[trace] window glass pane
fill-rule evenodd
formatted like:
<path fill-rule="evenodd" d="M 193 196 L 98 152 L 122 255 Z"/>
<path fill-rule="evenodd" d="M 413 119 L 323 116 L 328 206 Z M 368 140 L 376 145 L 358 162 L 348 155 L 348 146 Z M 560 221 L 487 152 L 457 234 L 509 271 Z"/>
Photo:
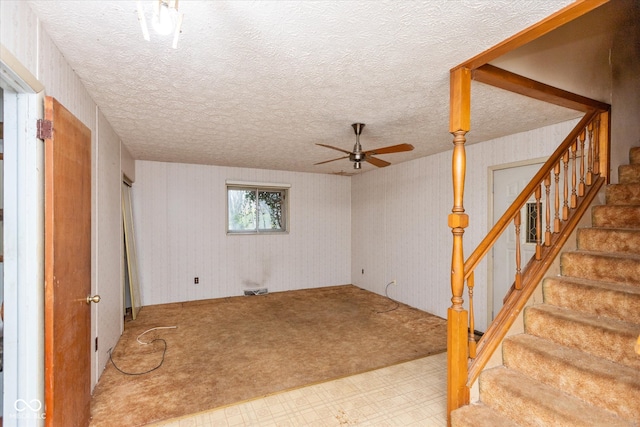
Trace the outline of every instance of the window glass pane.
<path fill-rule="evenodd" d="M 527 220 L 526 225 L 527 226 L 526 233 L 526 243 L 537 243 L 537 227 L 538 207 L 536 202 L 526 203 L 527 216 Z"/>
<path fill-rule="evenodd" d="M 261 230 L 284 230 L 284 211 L 284 191 L 279 190 L 269 191 L 262 190 L 258 192 L 259 201 L 258 218 L 258 228 Z"/>
<path fill-rule="evenodd" d="M 265 187 L 243 187 L 227 186 L 227 192 L 228 218 L 227 233 L 247 234 L 254 233 L 272 233 L 287 232 L 288 226 L 286 217 L 288 213 L 287 202 L 288 189 Z"/>
<path fill-rule="evenodd" d="M 256 228 L 256 213 L 255 190 L 235 188 L 228 188 L 228 231 L 254 231 Z"/>

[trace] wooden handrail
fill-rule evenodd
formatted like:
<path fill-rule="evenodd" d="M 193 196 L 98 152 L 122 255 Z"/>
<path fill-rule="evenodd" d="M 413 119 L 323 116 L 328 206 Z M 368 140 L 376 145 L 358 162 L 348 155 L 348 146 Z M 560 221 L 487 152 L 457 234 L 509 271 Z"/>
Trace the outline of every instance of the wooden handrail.
<path fill-rule="evenodd" d="M 466 280 L 506 229 L 517 212 L 519 212 L 539 184 L 555 165 L 562 157 L 567 149 L 575 140 L 586 126 L 598 113 L 597 111 L 592 111 L 585 115 L 565 139 L 562 144 L 558 147 L 519 195 L 505 213 L 500 218 L 474 251 L 468 258 L 464 265 L 464 278 Z"/>

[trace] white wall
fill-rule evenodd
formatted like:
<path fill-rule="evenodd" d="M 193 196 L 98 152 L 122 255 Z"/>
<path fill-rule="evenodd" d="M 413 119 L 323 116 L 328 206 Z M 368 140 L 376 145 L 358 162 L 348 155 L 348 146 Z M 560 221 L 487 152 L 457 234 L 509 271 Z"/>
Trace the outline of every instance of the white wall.
<path fill-rule="evenodd" d="M 103 296 L 99 314 L 105 315 L 97 317 L 97 308 L 93 308 L 92 319 L 93 324 L 92 341 L 95 337 L 96 329 L 100 331 L 101 354 L 92 358 L 92 369 L 95 374 L 91 379 L 94 386 L 106 360 L 104 351 L 115 344 L 121 333 L 121 323 L 113 320 L 121 315 L 120 266 L 122 234 L 120 230 L 121 219 L 120 212 L 120 141 L 111 128 L 77 76 L 24 1 L 4 1 L 0 2 L 0 42 L 20 63 L 44 85 L 46 95 L 53 96 L 85 124 L 92 133 L 92 292 L 101 292 Z"/>
<path fill-rule="evenodd" d="M 377 293 L 383 294 L 387 283 L 396 278 L 398 285 L 389 287 L 389 296 L 417 308 L 444 317 L 451 304 L 450 274 L 452 235 L 447 225 L 447 217 L 452 207 L 451 151 L 376 170 L 352 177 L 352 283 Z M 488 167 L 550 155 L 573 127 L 576 120 L 467 146 L 467 170 L 464 205 L 471 222 L 464 235 L 465 256 L 469 255 L 489 230 L 488 219 Z M 477 269 L 475 295 L 476 329 L 485 330 L 487 316 L 486 261 Z"/>
<path fill-rule="evenodd" d="M 259 287 L 268 287 L 270 292 L 344 284 L 350 283 L 350 269 L 351 225 L 350 206 L 351 195 L 349 178 L 331 175 L 141 161 L 136 161 L 136 181 L 132 188 L 134 221 L 139 264 L 142 305 L 243 295 L 243 290 Z M 225 180 L 285 183 L 290 184 L 290 232 L 285 235 L 226 235 L 226 195 Z M 199 277 L 200 283 L 194 285 L 194 277 Z"/>

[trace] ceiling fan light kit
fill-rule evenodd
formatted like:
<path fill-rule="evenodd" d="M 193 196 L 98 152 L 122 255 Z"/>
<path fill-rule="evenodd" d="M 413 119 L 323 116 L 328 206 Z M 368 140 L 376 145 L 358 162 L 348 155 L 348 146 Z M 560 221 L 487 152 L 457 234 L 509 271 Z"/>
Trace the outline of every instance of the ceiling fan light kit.
<path fill-rule="evenodd" d="M 375 155 L 386 154 L 409 151 L 415 148 L 410 144 L 401 144 L 379 148 L 373 150 L 363 151 L 359 139 L 365 124 L 361 123 L 352 124 L 356 137 L 356 141 L 353 150 L 350 152 L 340 148 L 329 145 L 317 143 L 317 145 L 343 152 L 348 155 L 342 157 L 321 162 L 315 163 L 317 165 L 331 162 L 347 158 L 354 163 L 354 169 L 359 170 L 362 168 L 362 162 L 365 161 L 377 167 L 385 167 L 392 164 L 388 162 L 372 156 Z"/>
<path fill-rule="evenodd" d="M 178 9 L 178 0 L 152 0 L 152 7 L 151 22 L 153 30 L 158 34 L 164 36 L 173 33 L 173 38 L 172 47 L 177 50 L 177 45 L 182 23 L 183 15 Z M 150 42 L 150 36 L 142 0 L 137 1 L 137 13 L 144 39 Z"/>
<path fill-rule="evenodd" d="M 163 35 L 167 35 L 172 33 L 174 28 L 175 20 L 175 15 L 177 15 L 177 9 L 170 9 L 168 3 L 159 1 L 154 4 L 154 10 L 152 18 L 152 26 L 156 33 Z"/>

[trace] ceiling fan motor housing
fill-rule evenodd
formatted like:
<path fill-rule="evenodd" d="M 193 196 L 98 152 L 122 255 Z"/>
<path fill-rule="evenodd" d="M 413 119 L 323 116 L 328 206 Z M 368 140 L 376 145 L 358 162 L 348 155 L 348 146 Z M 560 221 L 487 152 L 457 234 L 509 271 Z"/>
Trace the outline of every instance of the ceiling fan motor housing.
<path fill-rule="evenodd" d="M 354 152 L 349 155 L 349 159 L 353 162 L 357 162 L 364 161 L 366 157 L 366 155 L 365 153 L 361 151 L 362 152 Z"/>
<path fill-rule="evenodd" d="M 353 123 L 352 126 L 356 135 L 356 142 L 354 146 L 353 151 L 349 156 L 350 161 L 354 162 L 354 169 L 361 169 L 361 163 L 359 162 L 365 161 L 366 155 L 362 150 L 361 145 L 359 141 L 359 137 L 362 131 L 362 129 L 365 125 L 361 123 Z"/>

